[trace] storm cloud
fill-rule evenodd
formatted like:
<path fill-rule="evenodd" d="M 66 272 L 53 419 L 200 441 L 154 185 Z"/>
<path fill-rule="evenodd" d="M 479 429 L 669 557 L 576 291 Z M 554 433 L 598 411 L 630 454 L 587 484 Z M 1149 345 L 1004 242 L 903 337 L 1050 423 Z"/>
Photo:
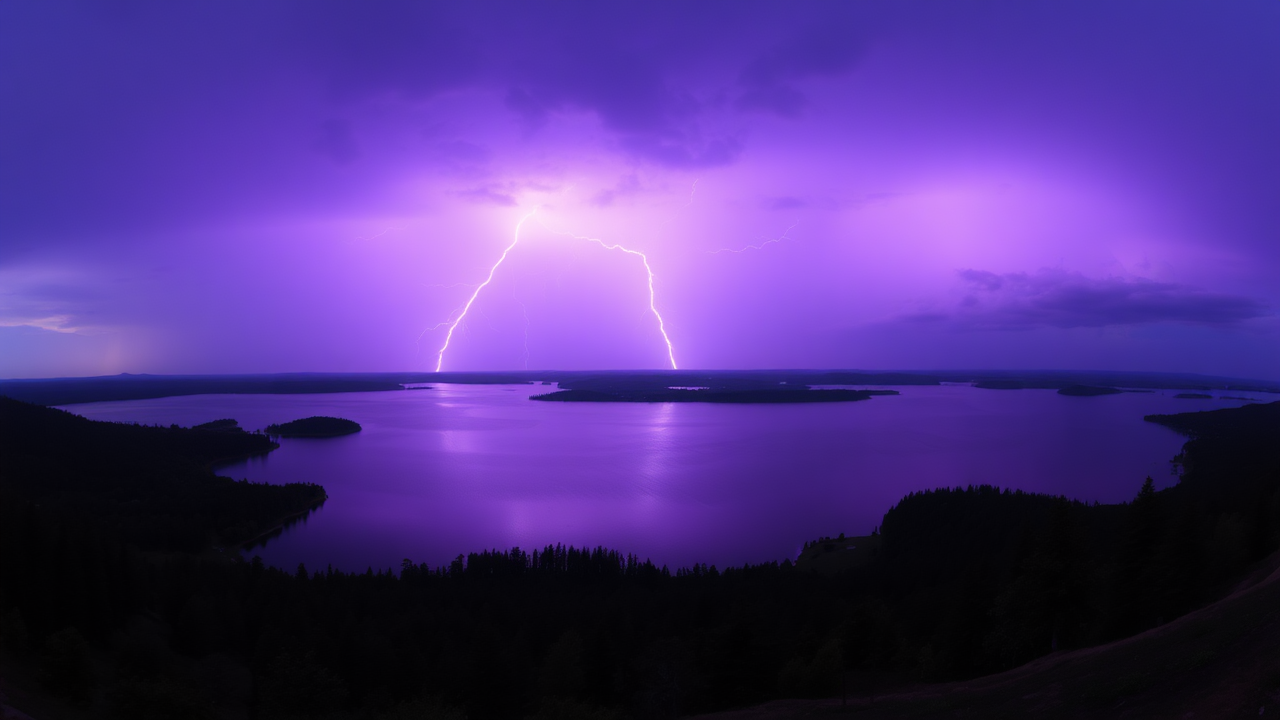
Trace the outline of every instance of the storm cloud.
<path fill-rule="evenodd" d="M 998 273 L 966 268 L 958 273 L 964 288 L 962 298 L 949 310 L 913 314 L 910 318 L 922 322 L 948 321 L 975 328 L 1016 330 L 1045 327 L 1066 329 L 1161 323 L 1178 323 L 1212 326 L 1227 326 L 1270 315 L 1266 302 L 1243 296 L 1213 292 L 1178 284 L 1138 278 L 1107 277 L 1091 278 L 1078 273 L 1047 269 L 1032 273 Z"/>
<path fill-rule="evenodd" d="M 1280 202 L 1280 5 L 1142 0 L 1055 5 L 1004 0 L 950 3 L 711 0 L 704 2 L 342 2 L 164 3 L 0 2 L 0 326 L 37 328 L 0 333 L 0 376 L 39 375 L 58 365 L 54 348 L 75 346 L 87 372 L 231 372 L 428 369 L 442 332 L 532 211 L 521 240 L 454 338 L 457 367 L 578 367 L 589 358 L 619 358 L 619 366 L 649 366 L 653 340 L 644 267 L 632 256 L 570 239 L 582 235 L 644 253 L 653 275 L 652 294 L 682 365 L 692 367 L 946 366 L 940 335 L 974 341 L 964 361 L 997 367 L 1050 358 L 1065 365 L 1094 366 L 1120 356 L 1093 335 L 1125 335 L 1134 367 L 1166 357 L 1188 371 L 1266 376 L 1280 366 Z M 586 328 L 616 328 L 635 310 L 637 355 L 625 359 Z M 904 331 L 846 344 L 846 331 L 903 318 L 902 308 L 916 308 Z M 1211 337 L 1196 357 L 1182 352 L 1192 339 Z"/>

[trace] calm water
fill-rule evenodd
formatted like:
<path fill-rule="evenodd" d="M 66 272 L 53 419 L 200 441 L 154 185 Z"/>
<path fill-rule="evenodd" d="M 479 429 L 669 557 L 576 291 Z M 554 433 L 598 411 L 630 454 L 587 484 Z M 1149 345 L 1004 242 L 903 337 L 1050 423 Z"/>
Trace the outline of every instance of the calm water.
<path fill-rule="evenodd" d="M 1141 419 L 1144 414 L 1237 406 L 1239 401 L 1173 399 L 1172 391 L 1087 398 L 1065 397 L 1048 390 L 995 391 L 959 386 L 897 388 L 903 394 L 850 403 L 775 405 L 539 403 L 526 398 L 547 388 L 532 386 L 440 386 L 433 390 L 317 395 L 214 395 L 75 405 L 66 409 L 94 419 L 189 425 L 230 416 L 249 429 L 317 414 L 355 419 L 365 429 L 356 435 L 325 440 L 282 440 L 280 448 L 264 458 L 224 467 L 220 474 L 269 482 L 310 481 L 324 484 L 331 498 L 322 509 L 254 551 L 273 565 L 354 568 L 398 566 L 403 557 L 438 565 L 462 552 L 517 545 L 529 549 L 555 543 L 612 547 L 674 566 L 694 563 L 737 564 L 794 557 L 804 541 L 822 535 L 867 534 L 894 503 L 911 490 L 983 483 L 1107 502 L 1131 499 L 1149 474 L 1162 486 L 1172 482 L 1169 463 L 1184 438 Z"/>

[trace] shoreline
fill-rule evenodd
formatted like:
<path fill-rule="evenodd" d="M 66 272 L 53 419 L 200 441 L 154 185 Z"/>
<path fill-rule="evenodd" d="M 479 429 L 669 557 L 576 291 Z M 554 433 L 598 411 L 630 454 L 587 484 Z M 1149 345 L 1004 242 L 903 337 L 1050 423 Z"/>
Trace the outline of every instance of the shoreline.
<path fill-rule="evenodd" d="M 247 540 L 232 546 L 227 546 L 224 551 L 238 554 L 246 552 L 259 542 L 273 535 L 286 529 L 290 525 L 304 518 L 325 504 L 329 498 L 326 492 L 322 498 L 303 510 L 298 511 L 285 516 L 268 529 Z M 265 542 L 261 544 L 265 546 Z"/>

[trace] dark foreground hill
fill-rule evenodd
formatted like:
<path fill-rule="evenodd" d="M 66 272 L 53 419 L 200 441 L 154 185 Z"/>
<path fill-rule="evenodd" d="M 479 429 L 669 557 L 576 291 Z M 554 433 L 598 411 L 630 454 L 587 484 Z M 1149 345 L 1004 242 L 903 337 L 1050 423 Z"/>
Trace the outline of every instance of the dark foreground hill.
<path fill-rule="evenodd" d="M 215 475 L 211 466 L 265 453 L 279 447 L 265 435 L 242 432 L 233 420 L 216 421 L 197 428 L 165 427 L 91 421 L 64 411 L 30 405 L 0 396 L 0 500 L 10 509 L 24 507 L 35 513 L 101 530 L 145 550 L 197 552 L 211 546 L 232 546 L 246 542 L 280 524 L 286 518 L 306 511 L 325 500 L 322 487 L 312 484 L 267 485 L 236 481 Z"/>
<path fill-rule="evenodd" d="M 1280 568 L 1261 578 L 1249 578 L 1230 597 L 1136 636 L 1096 647 L 1051 654 L 1009 671 L 962 682 L 880 688 L 851 672 L 840 699 L 777 701 L 748 709 L 699 716 L 703 720 L 788 720 L 794 718 L 853 717 L 869 720 L 896 718 L 1064 718 L 1253 718 L 1280 713 Z M 1280 563 L 1273 557 L 1266 570 Z"/>
<path fill-rule="evenodd" d="M 273 569 L 214 549 L 228 521 L 182 499 L 190 491 L 238 492 L 226 518 L 266 518 L 279 490 L 218 480 L 204 465 L 231 451 L 253 450 L 260 441 L 243 432 L 94 424 L 59 412 L 5 401 L 0 514 L 0 677 L 12 704 L 35 717 L 298 718 L 662 718 L 752 706 L 784 698 L 837 698 L 848 688 L 907 696 L 872 711 L 899 718 L 960 711 L 971 703 L 991 709 L 975 716 L 1078 715 L 1173 689 L 1210 689 L 1238 707 L 1267 690 L 1253 670 L 1242 671 L 1240 687 L 1213 684 L 1254 641 L 1265 642 L 1280 615 L 1276 603 L 1251 600 L 1223 615 L 1187 615 L 1228 595 L 1280 546 L 1280 404 L 1156 418 L 1194 436 L 1176 460 L 1183 473 L 1178 485 L 1160 492 L 1136 478 L 1134 502 L 1103 507 L 985 486 L 912 494 L 886 513 L 879 535 L 846 571 L 810 572 L 811 560 L 720 569 L 702 566 L 674 571 L 612 550 L 555 547 L 479 552 L 433 567 L 407 560 L 396 570 Z M 1160 634 L 1185 625 L 1193 635 L 1095 665 L 1065 662 L 1140 633 Z M 1037 665 L 999 675 L 1030 662 L 1064 669 L 1056 681 L 1016 680 Z M 137 528 L 176 528 L 185 521 L 208 530 L 173 538 Z M 820 541 L 805 551 L 811 555 L 837 543 Z M 805 714 L 828 706 L 802 705 Z"/>

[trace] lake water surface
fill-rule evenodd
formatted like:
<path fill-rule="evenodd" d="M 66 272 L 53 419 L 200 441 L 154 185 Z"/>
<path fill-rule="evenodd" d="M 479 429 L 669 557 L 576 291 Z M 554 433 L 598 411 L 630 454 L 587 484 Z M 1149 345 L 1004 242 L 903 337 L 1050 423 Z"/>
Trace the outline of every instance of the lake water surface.
<path fill-rule="evenodd" d="M 73 405 L 65 408 L 92 419 L 187 425 L 233 417 L 247 430 L 318 414 L 349 418 L 364 426 L 360 434 L 324 440 L 282 439 L 280 448 L 266 457 L 223 467 L 219 474 L 275 483 L 309 481 L 323 484 L 331 497 L 321 509 L 253 551 L 275 566 L 356 569 L 397 566 L 404 557 L 436 566 L 461 553 L 517 545 L 527 550 L 555 543 L 611 547 L 675 567 L 701 561 L 722 566 L 795 557 L 803 542 L 823 535 L 868 534 L 892 505 L 912 490 L 984 483 L 1107 503 L 1131 499 L 1149 474 L 1161 487 L 1174 482 L 1169 462 L 1185 438 L 1142 419 L 1144 415 L 1237 406 L 1241 401 L 1173 399 L 1171 391 L 1085 398 L 1061 396 L 1050 390 L 987 391 L 966 386 L 900 387 L 901 395 L 848 403 L 758 405 L 531 402 L 527 396 L 549 390 L 541 386 L 439 385 L 427 390 L 313 395 L 209 395 Z"/>

